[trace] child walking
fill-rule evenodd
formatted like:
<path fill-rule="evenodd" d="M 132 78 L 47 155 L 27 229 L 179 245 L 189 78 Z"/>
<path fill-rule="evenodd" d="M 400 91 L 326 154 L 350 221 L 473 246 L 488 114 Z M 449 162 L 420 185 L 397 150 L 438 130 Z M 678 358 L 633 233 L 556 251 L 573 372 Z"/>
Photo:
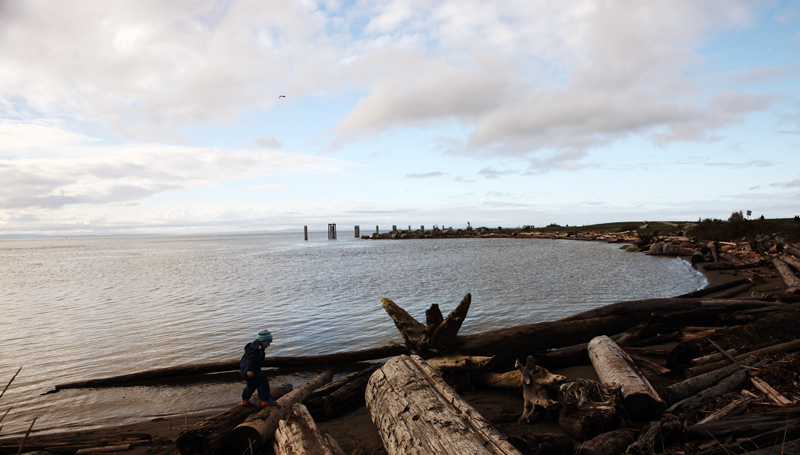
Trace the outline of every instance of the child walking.
<path fill-rule="evenodd" d="M 273 406 L 278 404 L 271 399 L 269 380 L 261 369 L 265 355 L 265 350 L 271 343 L 273 338 L 269 330 L 263 330 L 257 334 L 257 338 L 252 342 L 247 344 L 244 348 L 244 352 L 240 364 L 240 372 L 242 377 L 245 381 L 246 385 L 242 393 L 242 406 L 253 406 L 255 403 L 249 400 L 257 389 L 261 402 L 261 406 Z"/>

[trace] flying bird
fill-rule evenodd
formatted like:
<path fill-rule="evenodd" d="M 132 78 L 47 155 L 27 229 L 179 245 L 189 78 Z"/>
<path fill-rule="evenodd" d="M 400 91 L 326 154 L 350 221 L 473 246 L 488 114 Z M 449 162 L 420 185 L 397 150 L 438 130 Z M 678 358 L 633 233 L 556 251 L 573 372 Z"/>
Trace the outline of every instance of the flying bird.
<path fill-rule="evenodd" d="M 279 99 L 281 98 L 285 98 L 287 96 L 283 95 L 281 95 L 280 94 Z"/>

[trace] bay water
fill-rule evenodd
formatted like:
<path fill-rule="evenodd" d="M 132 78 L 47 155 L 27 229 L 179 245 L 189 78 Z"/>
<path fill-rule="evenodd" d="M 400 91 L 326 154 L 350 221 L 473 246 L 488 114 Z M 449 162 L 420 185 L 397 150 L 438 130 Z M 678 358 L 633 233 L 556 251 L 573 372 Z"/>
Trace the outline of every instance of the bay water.
<path fill-rule="evenodd" d="M 0 388 L 5 386 L 20 366 L 22 371 L 0 401 L 0 415 L 10 407 L 0 437 L 25 431 L 35 416 L 38 431 L 127 423 L 138 420 L 222 410 L 238 402 L 243 384 L 235 372 L 120 387 L 68 390 L 41 395 L 58 384 L 184 364 L 235 360 L 259 330 L 269 329 L 275 337 L 267 355 L 315 355 L 381 346 L 403 340 L 379 303 L 385 297 L 393 300 L 422 322 L 428 306 L 436 302 L 446 316 L 468 292 L 472 294 L 472 305 L 460 333 L 469 334 L 518 325 L 552 320 L 617 301 L 674 296 L 705 287 L 705 279 L 684 260 L 623 252 L 618 244 L 519 238 L 387 240 L 327 239 L 327 233 L 311 233 L 307 242 L 301 233 L 103 238 L 74 238 L 0 241 Z M 274 382 L 300 384 L 318 372 L 282 369 L 268 372 Z"/>

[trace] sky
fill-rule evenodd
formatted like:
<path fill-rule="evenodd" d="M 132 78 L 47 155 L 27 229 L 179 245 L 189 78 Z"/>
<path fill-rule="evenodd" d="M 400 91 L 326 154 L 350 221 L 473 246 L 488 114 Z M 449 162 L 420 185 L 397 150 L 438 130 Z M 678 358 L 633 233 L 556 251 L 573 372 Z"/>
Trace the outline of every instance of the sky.
<path fill-rule="evenodd" d="M 72 1 L 0 0 L 0 235 L 93 235 L 190 234 L 298 229 L 323 230 L 335 222 L 340 232 L 359 224 L 362 233 L 398 226 L 504 227 L 589 224 L 619 221 L 724 219 L 739 210 L 770 219 L 800 214 L 800 1 L 568 1 L 390 0 L 370 1 L 188 0 Z"/>

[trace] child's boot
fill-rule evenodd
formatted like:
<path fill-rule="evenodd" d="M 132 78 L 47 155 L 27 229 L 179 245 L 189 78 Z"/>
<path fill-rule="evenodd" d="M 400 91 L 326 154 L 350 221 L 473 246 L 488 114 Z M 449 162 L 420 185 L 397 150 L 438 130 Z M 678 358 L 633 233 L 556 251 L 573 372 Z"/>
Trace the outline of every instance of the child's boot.
<path fill-rule="evenodd" d="M 261 401 L 261 406 L 276 406 L 278 403 L 275 401 L 270 399 L 266 399 L 268 400 Z"/>

